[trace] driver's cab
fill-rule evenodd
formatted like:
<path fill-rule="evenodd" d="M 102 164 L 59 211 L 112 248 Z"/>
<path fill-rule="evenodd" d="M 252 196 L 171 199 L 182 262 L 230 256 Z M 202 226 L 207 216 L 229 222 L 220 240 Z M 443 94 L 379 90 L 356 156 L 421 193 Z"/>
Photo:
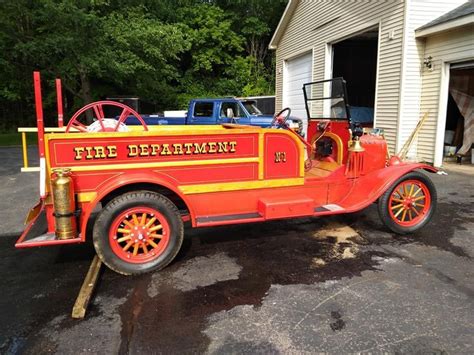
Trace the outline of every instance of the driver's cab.
<path fill-rule="evenodd" d="M 347 101 L 346 82 L 341 78 L 336 78 L 328 80 L 308 83 L 303 85 L 303 90 L 307 115 L 308 119 L 307 140 L 301 139 L 306 148 L 305 177 L 325 177 L 333 173 L 344 165 L 347 160 L 348 154 L 348 144 L 351 138 L 351 124 L 349 106 Z M 276 124 L 284 125 L 291 111 L 288 107 L 275 116 Z"/>
<path fill-rule="evenodd" d="M 308 118 L 308 141 L 311 145 L 313 149 L 312 160 L 323 162 L 327 162 L 341 164 L 345 163 L 347 159 L 347 149 L 348 143 L 351 137 L 350 132 L 351 125 L 349 104 L 347 100 L 346 81 L 342 78 L 335 78 L 333 79 L 308 83 L 303 85 L 303 91 L 305 102 L 305 106 Z"/>
<path fill-rule="evenodd" d="M 344 78 L 337 78 L 304 84 L 303 90 L 308 121 L 307 143 L 311 148 L 310 156 L 307 162 L 306 177 L 323 177 L 340 172 L 350 178 L 358 177 L 378 168 L 383 168 L 386 164 L 386 160 L 388 156 L 387 144 L 383 136 L 383 131 L 375 131 L 364 133 L 360 123 L 352 120 L 347 96 L 346 83 Z"/>

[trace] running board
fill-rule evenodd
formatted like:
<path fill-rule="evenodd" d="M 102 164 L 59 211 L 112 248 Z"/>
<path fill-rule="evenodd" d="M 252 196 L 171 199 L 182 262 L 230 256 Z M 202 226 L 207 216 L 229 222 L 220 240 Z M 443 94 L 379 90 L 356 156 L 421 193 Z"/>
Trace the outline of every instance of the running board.
<path fill-rule="evenodd" d="M 258 201 L 258 212 L 227 215 L 220 215 L 196 217 L 196 227 L 202 227 L 241 223 L 261 222 L 266 220 L 287 218 L 294 217 L 317 216 L 344 213 L 346 209 L 336 204 L 330 204 L 314 207 L 314 200 L 306 196 L 295 196 L 290 199 L 277 197 L 271 198 L 263 198 Z"/>
<path fill-rule="evenodd" d="M 68 239 L 56 239 L 55 233 L 47 233 L 27 240 L 19 241 L 15 244 L 15 248 L 23 248 L 43 246 L 60 245 L 69 244 L 73 244 L 82 242 L 80 235 L 76 238 Z"/>
<path fill-rule="evenodd" d="M 265 219 L 258 213 L 241 213 L 243 214 L 224 215 L 212 216 L 200 217 L 196 218 L 196 225 L 200 227 L 205 226 L 221 225 L 226 224 L 244 223 L 248 223 L 262 221 Z"/>
<path fill-rule="evenodd" d="M 342 207 L 336 204 L 329 204 L 325 205 L 319 206 L 314 209 L 314 213 L 317 215 L 333 214 L 344 213 L 345 211 L 346 210 Z"/>

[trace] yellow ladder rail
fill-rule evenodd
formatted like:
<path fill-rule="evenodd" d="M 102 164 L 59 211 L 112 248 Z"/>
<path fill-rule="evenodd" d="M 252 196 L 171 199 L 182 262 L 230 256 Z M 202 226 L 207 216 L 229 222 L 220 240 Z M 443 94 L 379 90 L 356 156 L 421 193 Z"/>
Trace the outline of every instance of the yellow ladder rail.
<path fill-rule="evenodd" d="M 30 167 L 29 164 L 27 146 L 27 137 L 26 133 L 37 133 L 38 131 L 37 127 L 19 127 L 17 132 L 21 133 L 22 143 L 23 166 L 21 169 L 21 172 L 37 172 L 41 169 L 39 167 Z M 45 133 L 65 132 L 66 127 L 45 127 Z"/>

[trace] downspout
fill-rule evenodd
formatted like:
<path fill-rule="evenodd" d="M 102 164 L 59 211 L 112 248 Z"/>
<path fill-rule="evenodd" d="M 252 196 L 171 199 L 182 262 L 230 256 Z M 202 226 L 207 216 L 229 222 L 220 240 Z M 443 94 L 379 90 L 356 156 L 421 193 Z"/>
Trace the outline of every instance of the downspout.
<path fill-rule="evenodd" d="M 404 10 L 402 32 L 402 52 L 400 72 L 400 84 L 399 93 L 398 112 L 396 132 L 396 139 L 395 152 L 399 151 L 402 145 L 402 133 L 401 129 L 402 125 L 401 123 L 404 103 L 404 89 L 406 78 L 405 72 L 406 62 L 406 56 L 408 43 L 407 39 L 408 35 L 407 30 L 408 26 L 409 4 L 410 0 L 404 0 Z"/>

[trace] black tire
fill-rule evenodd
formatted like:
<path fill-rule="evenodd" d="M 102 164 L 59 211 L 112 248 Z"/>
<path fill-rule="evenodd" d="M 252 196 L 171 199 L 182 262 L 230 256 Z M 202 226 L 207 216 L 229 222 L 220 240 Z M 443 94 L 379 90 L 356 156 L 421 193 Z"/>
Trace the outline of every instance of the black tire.
<path fill-rule="evenodd" d="M 413 171 L 401 177 L 379 198 L 378 205 L 378 209 L 379 215 L 383 223 L 392 231 L 399 234 L 405 234 L 415 232 L 427 224 L 431 219 L 435 213 L 437 202 L 437 194 L 436 189 L 432 181 L 425 174 L 415 171 Z M 390 198 L 398 186 L 406 180 L 414 180 L 424 184 L 428 194 L 429 192 L 430 203 L 428 210 L 423 213 L 423 217 L 415 225 L 405 226 L 401 225 L 394 220 L 390 213 Z M 397 207 L 395 205 L 391 208 Z"/>
<path fill-rule="evenodd" d="M 169 199 L 158 193 L 147 191 L 136 191 L 123 194 L 115 198 L 106 205 L 99 214 L 93 228 L 93 239 L 95 250 L 102 261 L 111 269 L 121 274 L 128 275 L 135 275 L 149 272 L 159 270 L 165 267 L 175 258 L 181 247 L 183 240 L 184 229 L 182 219 L 177 208 Z M 140 207 L 152 209 L 156 211 L 160 214 L 160 219 L 165 221 L 169 230 L 166 247 L 152 260 L 142 262 L 138 261 L 132 262 L 128 262 L 121 257 L 116 253 L 111 245 L 112 241 L 109 235 L 113 226 L 123 213 L 131 209 L 139 209 Z"/>

